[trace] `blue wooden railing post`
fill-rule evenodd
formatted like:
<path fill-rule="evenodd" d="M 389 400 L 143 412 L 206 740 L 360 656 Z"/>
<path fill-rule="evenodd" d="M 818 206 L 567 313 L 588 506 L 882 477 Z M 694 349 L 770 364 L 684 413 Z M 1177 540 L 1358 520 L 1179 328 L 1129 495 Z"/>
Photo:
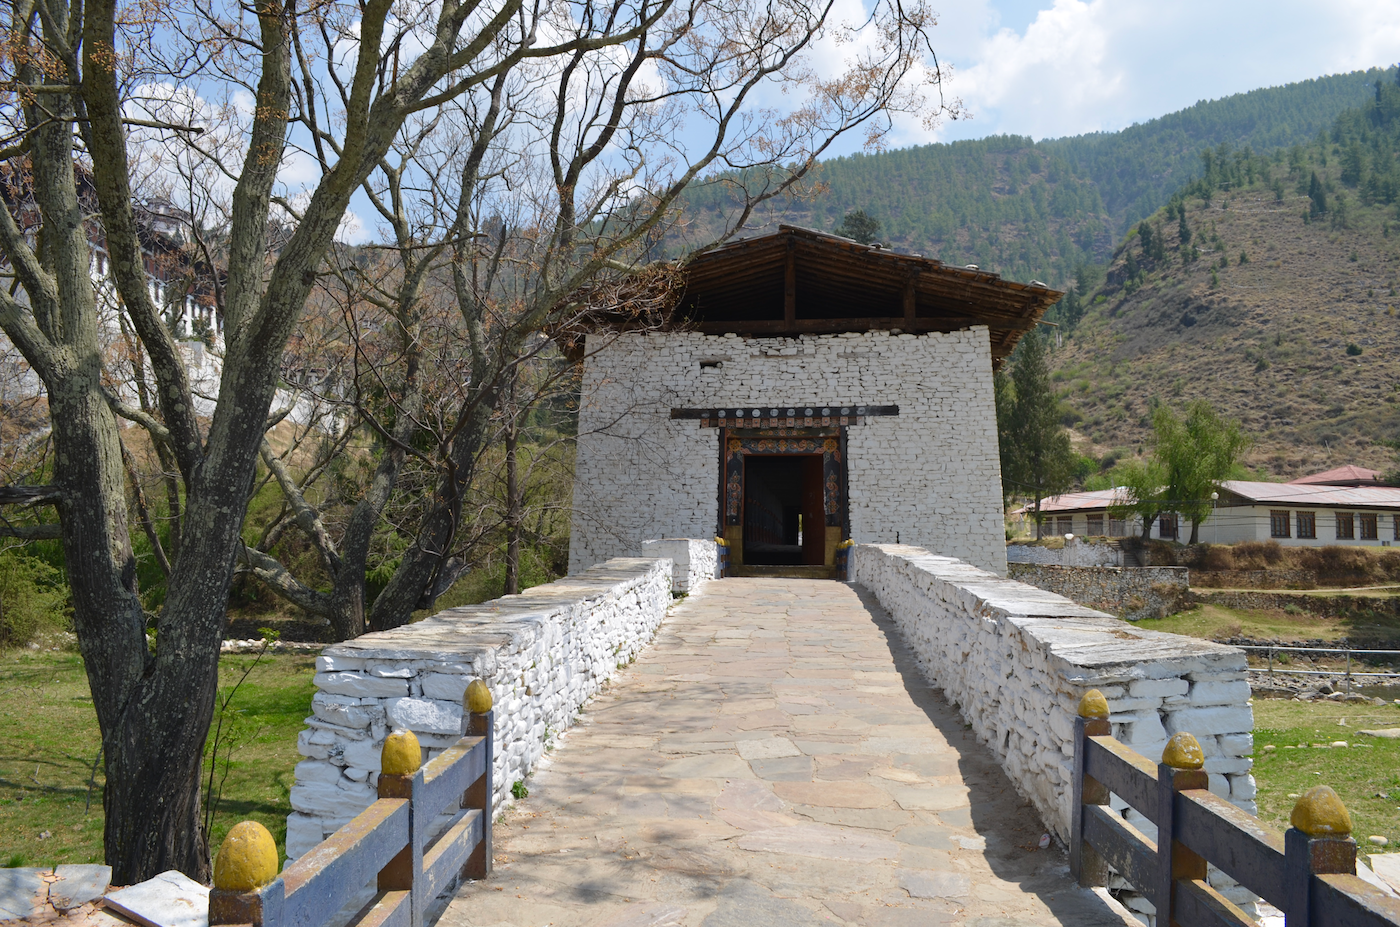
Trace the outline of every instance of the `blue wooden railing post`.
<path fill-rule="evenodd" d="M 1356 874 L 1356 844 L 1351 835 L 1352 826 L 1349 813 L 1333 789 L 1328 786 L 1317 786 L 1302 794 L 1291 813 L 1291 826 L 1285 833 L 1284 867 L 1288 898 L 1285 914 L 1285 927 L 1309 927 L 1313 922 L 1313 874 Z"/>
<path fill-rule="evenodd" d="M 284 893 L 283 881 L 278 875 L 278 855 L 275 842 L 265 827 L 257 822 L 245 821 L 234 826 L 224 840 L 215 863 L 213 886 L 210 892 L 208 914 L 210 925 L 247 924 L 256 927 L 278 927 L 281 921 Z"/>
<path fill-rule="evenodd" d="M 482 773 L 467 789 L 462 802 L 462 808 L 479 810 L 481 814 L 481 840 L 461 870 L 462 878 L 483 880 L 493 869 L 492 839 L 494 748 L 494 716 L 492 695 L 484 682 L 478 679 L 470 683 L 464 695 L 463 730 L 464 736 L 479 736 L 484 738 L 485 761 Z"/>
<path fill-rule="evenodd" d="M 1179 826 L 1175 819 L 1176 793 L 1189 790 L 1204 790 L 1208 788 L 1208 775 L 1204 769 L 1204 754 L 1199 742 L 1190 733 L 1178 732 L 1169 741 L 1158 766 L 1157 783 L 1157 863 L 1156 882 L 1151 897 L 1156 910 L 1157 923 L 1163 927 L 1177 923 L 1176 885 L 1179 880 L 1204 881 L 1208 873 L 1207 861 L 1189 849 L 1177 839 Z"/>
<path fill-rule="evenodd" d="M 1089 736 L 1110 736 L 1111 731 L 1106 700 L 1098 689 L 1092 689 L 1085 693 L 1080 702 L 1075 723 L 1071 813 L 1071 834 L 1069 860 L 1071 874 L 1085 887 L 1107 886 L 1108 867 L 1094 848 L 1083 840 L 1084 806 L 1089 805 L 1104 805 L 1109 803 L 1109 789 L 1085 774 Z"/>
<path fill-rule="evenodd" d="M 420 744 L 412 731 L 403 730 L 391 733 L 386 739 L 381 752 L 381 770 L 378 781 L 378 798 L 383 799 L 409 799 L 408 843 L 379 873 L 377 883 L 379 891 L 410 891 L 411 927 L 423 927 L 427 904 L 433 899 L 423 898 L 423 850 L 428 822 L 420 806 L 424 780 Z"/>

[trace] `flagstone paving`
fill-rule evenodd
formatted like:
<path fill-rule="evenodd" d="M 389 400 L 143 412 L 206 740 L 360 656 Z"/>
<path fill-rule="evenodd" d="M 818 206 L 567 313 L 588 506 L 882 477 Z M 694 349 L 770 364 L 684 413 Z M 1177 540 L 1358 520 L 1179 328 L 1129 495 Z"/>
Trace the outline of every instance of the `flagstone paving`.
<path fill-rule="evenodd" d="M 673 927 L 746 927 L 830 924 L 1004 927 L 1055 924 L 1122 927 L 1125 921 L 1095 894 L 1072 884 L 1062 850 L 1037 848 L 1044 827 L 952 707 L 927 685 L 893 625 L 872 598 L 856 587 L 831 581 L 734 578 L 714 582 L 675 608 L 650 647 L 597 698 L 528 783 L 529 797 L 505 813 L 495 830 L 496 869 L 490 879 L 465 885 L 443 914 L 440 927 Z"/>

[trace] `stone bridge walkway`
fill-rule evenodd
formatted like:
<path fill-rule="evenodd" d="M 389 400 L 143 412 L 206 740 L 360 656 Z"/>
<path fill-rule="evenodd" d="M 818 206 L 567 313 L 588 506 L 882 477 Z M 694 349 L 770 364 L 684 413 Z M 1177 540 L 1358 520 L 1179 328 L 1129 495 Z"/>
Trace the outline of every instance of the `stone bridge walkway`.
<path fill-rule="evenodd" d="M 747 927 L 828 924 L 1000 927 L 1058 924 L 1092 927 L 1125 924 L 1098 896 L 1071 883 L 1062 850 L 1036 848 L 1043 826 L 951 707 L 925 685 L 909 651 L 877 603 L 852 586 L 829 581 L 726 578 L 675 608 L 651 646 L 597 699 L 528 783 L 530 794 L 496 826 L 496 871 L 489 880 L 465 886 L 444 913 L 440 927 L 672 927 Z"/>

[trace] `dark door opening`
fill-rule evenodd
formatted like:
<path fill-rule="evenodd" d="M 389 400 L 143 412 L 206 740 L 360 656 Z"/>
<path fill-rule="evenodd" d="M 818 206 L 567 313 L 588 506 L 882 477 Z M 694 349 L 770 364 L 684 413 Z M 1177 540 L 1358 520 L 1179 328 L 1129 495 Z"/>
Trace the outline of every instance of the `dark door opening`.
<path fill-rule="evenodd" d="M 751 455 L 744 456 L 743 562 L 748 565 L 823 565 L 825 553 L 825 514 L 823 500 L 823 459 L 821 454 L 793 455 Z"/>

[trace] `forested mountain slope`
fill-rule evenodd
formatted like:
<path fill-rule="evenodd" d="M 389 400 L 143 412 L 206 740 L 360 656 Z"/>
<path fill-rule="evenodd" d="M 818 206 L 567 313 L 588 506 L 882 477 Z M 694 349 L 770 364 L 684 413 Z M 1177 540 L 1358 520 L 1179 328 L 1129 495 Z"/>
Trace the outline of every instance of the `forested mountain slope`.
<path fill-rule="evenodd" d="M 1073 279 L 1081 264 L 1107 262 L 1118 239 L 1133 222 L 1163 205 L 1171 194 L 1200 173 L 1199 151 L 1224 143 L 1262 153 L 1311 140 L 1344 110 L 1363 103 L 1386 72 L 1374 68 L 1211 100 L 1123 131 L 1036 142 L 1024 137 L 1003 136 L 833 159 L 823 163 L 818 179 L 824 191 L 812 200 L 779 202 L 750 225 L 758 235 L 785 221 L 830 231 L 850 210 L 863 209 L 882 223 L 884 240 L 896 249 L 935 256 L 950 263 L 972 263 L 1019 280 L 1039 279 L 1058 287 Z M 697 240 L 732 203 L 722 182 L 699 186 L 687 196 L 688 216 Z"/>
<path fill-rule="evenodd" d="M 1283 479 L 1348 463 L 1387 468 L 1392 453 L 1379 442 L 1400 437 L 1400 166 L 1400 88 L 1391 77 L 1373 91 L 1372 100 L 1337 117 L 1324 139 L 1278 151 L 1271 157 L 1216 150 L 1202 159 L 1204 175 L 1177 193 L 1167 206 L 1133 228 L 1116 252 L 1103 283 L 1082 302 L 1083 318 L 1074 326 L 1076 311 L 1061 314 L 1068 335 L 1051 359 L 1077 427 L 1102 449 L 1134 454 L 1150 436 L 1150 411 L 1158 401 L 1178 405 L 1205 397 L 1227 416 L 1239 418 L 1257 442 L 1246 462 Z"/>

